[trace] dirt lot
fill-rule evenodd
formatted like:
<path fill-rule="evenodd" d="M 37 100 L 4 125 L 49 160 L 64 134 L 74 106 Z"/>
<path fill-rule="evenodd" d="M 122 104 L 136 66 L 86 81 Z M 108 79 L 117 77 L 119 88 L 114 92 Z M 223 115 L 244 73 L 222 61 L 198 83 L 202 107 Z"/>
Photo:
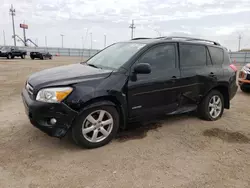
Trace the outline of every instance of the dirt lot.
<path fill-rule="evenodd" d="M 95 188 L 104 187 L 124 188 L 139 187 L 177 187 L 181 188 L 234 187 L 241 188 L 250 187 L 250 117 L 250 96 L 239 91 L 233 100 L 231 109 L 225 111 L 223 118 L 216 122 L 209 122 L 203 121 L 191 115 L 184 115 L 168 117 L 164 120 L 144 125 L 133 127 L 122 133 L 110 144 L 102 148 L 91 150 L 84 150 L 77 147 L 67 138 L 61 140 L 49 137 L 31 125 L 26 117 L 20 96 L 21 90 L 28 75 L 39 70 L 60 65 L 78 62 L 80 58 L 57 58 L 51 61 L 27 60 L 16 59 L 10 60 L 0 59 L 0 169 L 0 188 L 10 187 L 31 188 L 39 187 L 43 188 L 56 187 L 64 188 L 91 187 Z"/>

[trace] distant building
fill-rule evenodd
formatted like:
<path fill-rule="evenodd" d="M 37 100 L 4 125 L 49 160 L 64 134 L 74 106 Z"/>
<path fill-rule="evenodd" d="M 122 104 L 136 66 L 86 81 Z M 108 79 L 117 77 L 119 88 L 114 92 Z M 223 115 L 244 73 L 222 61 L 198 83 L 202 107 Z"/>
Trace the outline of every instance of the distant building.
<path fill-rule="evenodd" d="M 242 49 L 238 52 L 250 52 L 250 49 Z"/>

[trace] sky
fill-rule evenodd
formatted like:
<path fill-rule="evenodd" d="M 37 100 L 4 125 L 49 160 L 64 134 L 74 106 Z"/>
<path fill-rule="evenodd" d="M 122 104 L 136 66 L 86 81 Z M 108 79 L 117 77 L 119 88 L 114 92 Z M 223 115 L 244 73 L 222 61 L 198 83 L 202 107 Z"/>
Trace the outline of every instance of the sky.
<path fill-rule="evenodd" d="M 189 36 L 203 38 L 218 41 L 224 46 L 233 51 L 238 50 L 238 39 L 240 34 L 242 36 L 241 43 L 241 48 L 250 48 L 250 0 L 222 0 L 218 1 L 214 0 L 0 0 L 0 45 L 4 43 L 3 31 L 4 29 L 6 44 L 13 45 L 13 40 L 11 37 L 13 33 L 11 17 L 9 14 L 9 9 L 12 3 L 16 12 L 15 23 L 16 34 L 23 38 L 23 32 L 19 25 L 21 23 L 28 24 L 29 28 L 26 32 L 28 38 L 38 43 L 38 46 L 45 46 L 45 36 L 47 40 L 48 47 L 62 47 L 62 39 L 61 34 L 63 34 L 63 46 L 66 48 L 91 48 L 91 35 L 92 37 L 92 49 L 102 49 L 105 44 L 104 35 L 106 35 L 106 46 L 119 41 L 129 40 L 131 37 L 131 30 L 129 27 L 133 18 L 135 25 L 134 37 L 152 37 L 176 35 L 181 36 Z M 22 42 L 16 43 L 21 46 Z"/>

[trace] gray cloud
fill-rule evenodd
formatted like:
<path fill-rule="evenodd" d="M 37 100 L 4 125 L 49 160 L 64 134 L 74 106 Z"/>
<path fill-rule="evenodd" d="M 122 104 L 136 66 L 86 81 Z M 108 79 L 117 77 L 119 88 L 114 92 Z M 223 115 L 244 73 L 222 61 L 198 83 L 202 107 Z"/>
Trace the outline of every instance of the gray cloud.
<path fill-rule="evenodd" d="M 189 35 L 217 40 L 227 47 L 233 50 L 237 50 L 237 37 L 240 33 L 243 36 L 242 41 L 242 46 L 246 47 L 250 46 L 250 35 L 248 31 L 249 26 L 250 8 L 250 0 L 223 0 L 219 1 L 211 0 L 210 1 L 204 0 L 129 0 L 125 1 L 121 0 L 59 0 L 55 1 L 49 0 L 3 0 L 3 6 L 0 7 L 0 25 L 5 31 L 8 43 L 12 44 L 11 37 L 12 33 L 11 22 L 8 11 L 11 3 L 15 6 L 17 16 L 15 17 L 17 34 L 22 35 L 22 30 L 18 28 L 18 24 L 24 21 L 29 24 L 28 37 L 39 40 L 39 45 L 44 46 L 44 37 L 47 36 L 49 46 L 60 46 L 60 33 L 65 34 L 65 46 L 70 47 L 82 47 L 82 37 L 85 38 L 86 32 L 88 27 L 88 33 L 92 33 L 94 41 L 93 47 L 98 48 L 103 48 L 103 35 L 107 34 L 108 44 L 122 40 L 128 40 L 130 37 L 130 31 L 128 27 L 132 19 L 135 19 L 136 26 L 135 35 L 137 37 L 142 36 L 155 37 L 159 35 L 159 31 L 163 35 L 179 34 L 180 35 Z M 90 39 L 88 36 L 84 43 L 85 47 L 90 47 Z M 3 41 L 0 33 L 0 44 Z"/>

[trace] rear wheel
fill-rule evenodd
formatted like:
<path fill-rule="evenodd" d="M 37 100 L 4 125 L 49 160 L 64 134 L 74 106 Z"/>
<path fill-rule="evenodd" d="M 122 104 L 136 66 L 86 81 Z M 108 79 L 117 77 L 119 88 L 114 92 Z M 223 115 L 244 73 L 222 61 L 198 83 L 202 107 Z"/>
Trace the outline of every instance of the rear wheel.
<path fill-rule="evenodd" d="M 243 92 L 248 93 L 250 92 L 250 89 L 243 85 L 240 86 L 240 87 Z"/>
<path fill-rule="evenodd" d="M 224 111 L 224 100 L 223 96 L 220 92 L 216 90 L 212 90 L 202 101 L 199 106 L 198 111 L 198 112 L 203 119 L 210 121 L 214 121 L 220 119 Z"/>
<path fill-rule="evenodd" d="M 83 112 L 75 122 L 72 128 L 72 137 L 76 144 L 77 144 L 85 148 L 95 148 L 103 146 L 109 143 L 115 136 L 118 130 L 119 126 L 119 115 L 116 109 L 112 106 L 101 106 L 97 107 L 91 108 Z"/>

